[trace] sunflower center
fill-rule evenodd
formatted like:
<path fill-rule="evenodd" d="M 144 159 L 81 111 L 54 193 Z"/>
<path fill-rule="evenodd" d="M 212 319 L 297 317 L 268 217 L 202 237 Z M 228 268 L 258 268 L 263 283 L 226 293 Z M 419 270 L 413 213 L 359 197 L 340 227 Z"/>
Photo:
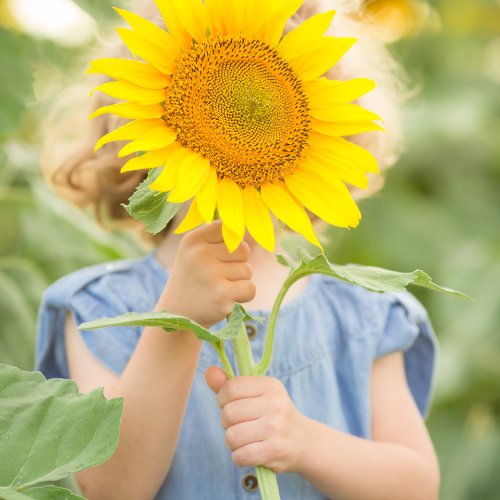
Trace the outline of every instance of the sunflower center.
<path fill-rule="evenodd" d="M 167 90 L 165 121 L 178 132 L 178 139 L 182 144 L 207 157 L 222 176 L 228 176 L 240 185 L 258 185 L 264 182 L 274 182 L 292 171 L 307 143 L 310 127 L 307 101 L 300 82 L 289 64 L 280 57 L 278 53 L 263 42 L 238 36 L 219 37 L 206 40 L 184 53 L 172 78 L 172 85 Z"/>

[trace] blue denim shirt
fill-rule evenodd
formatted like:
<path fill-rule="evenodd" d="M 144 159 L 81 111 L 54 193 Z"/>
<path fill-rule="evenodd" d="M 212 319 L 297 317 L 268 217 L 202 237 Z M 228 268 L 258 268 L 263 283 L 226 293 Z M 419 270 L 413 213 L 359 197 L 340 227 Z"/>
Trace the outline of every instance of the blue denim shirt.
<path fill-rule="evenodd" d="M 432 390 L 437 344 L 425 310 L 411 294 L 378 294 L 330 277 L 312 275 L 304 291 L 297 297 L 282 306 L 277 323 L 273 359 L 268 375 L 277 378 L 283 383 L 296 407 L 302 414 L 347 433 L 366 439 L 371 438 L 370 373 L 374 359 L 396 351 L 403 351 L 407 378 L 411 392 L 422 415 L 426 416 Z M 141 259 L 117 261 L 80 270 L 63 278 L 51 286 L 44 295 L 39 317 L 36 367 L 48 378 L 58 377 L 69 378 L 64 338 L 64 321 L 67 311 L 71 311 L 76 324 L 104 317 L 114 317 L 131 311 L 146 312 L 153 310 L 168 279 L 168 272 L 160 265 L 153 252 Z M 258 499 L 260 493 L 247 491 L 243 486 L 243 477 L 254 472 L 252 467 L 239 469 L 231 460 L 231 453 L 226 447 L 216 397 L 204 382 L 204 371 L 211 365 L 221 365 L 211 345 L 204 343 L 202 349 L 173 462 L 163 485 L 156 498 L 165 500 Z M 124 370 L 144 330 L 138 327 L 115 327 L 93 331 L 81 331 L 82 338 L 92 355 L 115 374 L 120 375 Z M 297 474 L 280 474 L 278 480 L 282 498 L 289 500 L 323 500 L 327 498 Z M 266 324 L 260 325 L 256 323 L 257 335 L 250 342 L 257 363 L 263 354 Z M 231 342 L 226 342 L 226 350 L 232 365 L 236 366 Z M 251 315 L 269 318 L 269 311 L 256 310 Z"/>

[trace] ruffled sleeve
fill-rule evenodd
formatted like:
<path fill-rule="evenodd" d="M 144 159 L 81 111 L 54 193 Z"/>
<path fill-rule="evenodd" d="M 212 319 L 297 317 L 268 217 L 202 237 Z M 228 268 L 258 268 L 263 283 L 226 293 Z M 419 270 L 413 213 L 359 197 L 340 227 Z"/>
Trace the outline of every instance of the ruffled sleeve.
<path fill-rule="evenodd" d="M 381 332 L 376 351 L 376 358 L 401 350 L 404 354 L 405 369 L 408 385 L 419 410 L 424 418 L 428 412 L 433 391 L 438 351 L 438 344 L 431 324 L 424 308 L 416 298 L 408 292 L 396 294 L 385 294 L 382 309 L 383 320 Z"/>
<path fill-rule="evenodd" d="M 46 290 L 40 307 L 37 336 L 36 369 L 40 371 L 48 378 L 69 378 L 69 374 L 64 337 L 64 326 L 66 314 L 70 312 L 76 325 L 106 317 L 115 317 L 132 311 L 139 312 L 147 312 L 153 309 L 166 281 L 166 271 L 162 269 L 151 269 L 149 258 L 133 261 L 121 261 L 85 269 L 64 277 Z M 80 331 L 83 340 L 92 355 L 104 366 L 117 375 L 122 374 L 139 341 L 143 328 L 129 326 L 106 328 L 89 331 Z"/>

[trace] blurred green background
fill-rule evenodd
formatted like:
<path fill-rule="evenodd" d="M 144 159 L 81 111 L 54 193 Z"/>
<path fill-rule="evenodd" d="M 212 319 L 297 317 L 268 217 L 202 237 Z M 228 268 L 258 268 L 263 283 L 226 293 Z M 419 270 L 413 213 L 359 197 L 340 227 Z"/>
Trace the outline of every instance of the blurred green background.
<path fill-rule="evenodd" d="M 489 0 L 370 0 L 367 4 L 375 22 L 384 25 L 383 34 L 421 92 L 409 103 L 405 116 L 406 150 L 397 165 L 387 173 L 385 189 L 361 204 L 363 223 L 354 231 L 329 229 L 327 255 L 336 263 L 354 262 L 407 271 L 422 267 L 437 283 L 460 290 L 478 299 L 474 304 L 422 290 L 412 290 L 427 308 L 441 343 L 440 365 L 434 401 L 428 424 L 442 467 L 442 500 L 500 500 L 500 242 L 500 1 Z M 56 279 L 79 268 L 112 259 L 139 256 L 144 251 L 126 234 L 105 232 L 96 225 L 90 216 L 73 208 L 51 193 L 42 182 L 39 163 L 41 128 L 57 93 L 82 75 L 82 58 L 111 28 L 114 17 L 110 0 L 0 0 L 0 362 L 32 370 L 37 310 L 43 290 Z"/>

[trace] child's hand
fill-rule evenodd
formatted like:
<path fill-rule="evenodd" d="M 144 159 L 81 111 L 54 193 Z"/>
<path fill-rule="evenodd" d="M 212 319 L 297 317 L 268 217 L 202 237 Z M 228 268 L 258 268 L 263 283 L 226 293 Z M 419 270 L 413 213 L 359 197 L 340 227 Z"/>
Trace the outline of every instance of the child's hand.
<path fill-rule="evenodd" d="M 248 260 L 250 253 L 248 245 L 243 241 L 234 252 L 230 254 L 223 240 L 221 221 L 215 221 L 210 224 L 196 229 L 185 235 L 180 243 L 173 267 L 162 298 L 168 312 L 188 317 L 207 328 L 223 320 L 232 310 L 235 302 L 245 303 L 253 299 L 256 292 L 255 284 L 251 280 L 253 272 Z"/>
<path fill-rule="evenodd" d="M 303 422 L 305 418 L 296 409 L 283 385 L 277 379 L 269 377 L 238 377 L 228 380 L 223 370 L 214 366 L 206 370 L 205 379 L 210 388 L 218 394 L 217 401 L 222 410 L 221 423 L 226 432 L 225 437 L 227 447 L 232 451 L 232 461 L 240 467 L 262 465 L 280 473 L 292 472 L 296 471 L 305 439 Z"/>

